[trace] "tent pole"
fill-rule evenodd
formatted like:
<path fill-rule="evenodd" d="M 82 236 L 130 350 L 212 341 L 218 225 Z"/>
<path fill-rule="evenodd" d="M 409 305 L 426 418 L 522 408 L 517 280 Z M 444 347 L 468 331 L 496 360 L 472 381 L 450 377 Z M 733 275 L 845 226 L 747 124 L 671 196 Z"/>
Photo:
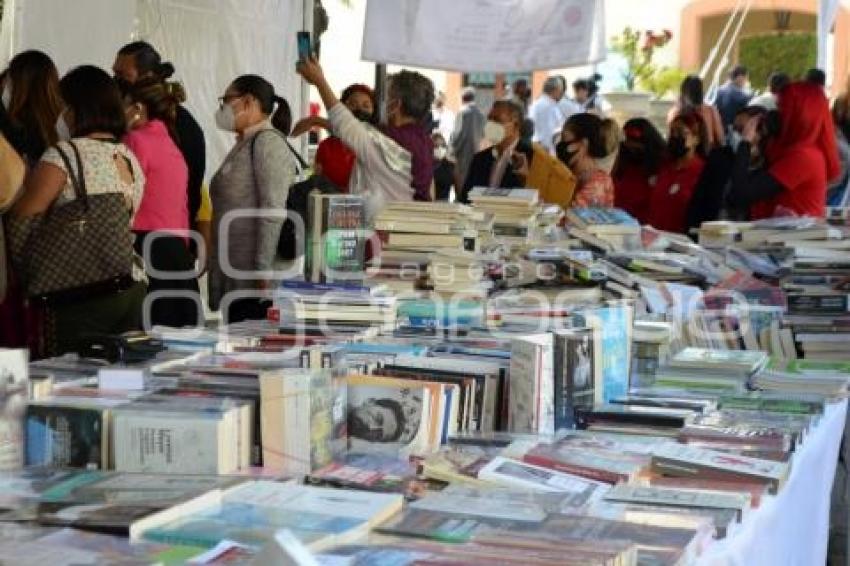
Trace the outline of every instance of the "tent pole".
<path fill-rule="evenodd" d="M 382 124 L 386 119 L 385 112 L 385 106 L 387 94 L 387 65 L 379 63 L 375 65 L 375 79 L 374 83 L 375 87 L 375 94 L 377 102 L 377 117 Z"/>

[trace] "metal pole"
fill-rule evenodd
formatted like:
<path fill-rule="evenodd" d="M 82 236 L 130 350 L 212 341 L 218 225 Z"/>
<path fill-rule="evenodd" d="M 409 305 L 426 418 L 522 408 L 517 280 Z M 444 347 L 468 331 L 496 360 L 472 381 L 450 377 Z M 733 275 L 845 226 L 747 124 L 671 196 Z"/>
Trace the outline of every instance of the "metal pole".
<path fill-rule="evenodd" d="M 375 76 L 374 87 L 377 104 L 377 116 L 380 123 L 382 123 L 386 120 L 385 111 L 387 92 L 387 65 L 379 63 L 375 65 Z"/>

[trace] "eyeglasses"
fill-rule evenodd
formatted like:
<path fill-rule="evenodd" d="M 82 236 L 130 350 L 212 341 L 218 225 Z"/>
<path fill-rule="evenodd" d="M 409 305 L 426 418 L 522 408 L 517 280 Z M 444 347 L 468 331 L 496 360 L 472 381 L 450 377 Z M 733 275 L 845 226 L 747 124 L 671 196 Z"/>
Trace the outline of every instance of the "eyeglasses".
<path fill-rule="evenodd" d="M 233 100 L 240 98 L 244 95 L 240 94 L 227 94 L 218 98 L 219 103 L 221 107 L 222 106 L 228 103 Z"/>

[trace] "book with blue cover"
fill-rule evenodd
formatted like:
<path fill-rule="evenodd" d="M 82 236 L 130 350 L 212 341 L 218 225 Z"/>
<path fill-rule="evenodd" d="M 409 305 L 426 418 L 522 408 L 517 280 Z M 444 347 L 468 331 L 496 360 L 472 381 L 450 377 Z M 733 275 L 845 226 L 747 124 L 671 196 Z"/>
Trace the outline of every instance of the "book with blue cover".
<path fill-rule="evenodd" d="M 594 332 L 594 381 L 597 385 L 595 389 L 595 403 L 607 403 L 614 399 L 627 395 L 629 387 L 629 379 L 631 358 L 633 307 L 625 303 L 612 303 L 606 306 L 580 312 L 577 318 L 582 319 L 578 323 L 592 328 Z"/>

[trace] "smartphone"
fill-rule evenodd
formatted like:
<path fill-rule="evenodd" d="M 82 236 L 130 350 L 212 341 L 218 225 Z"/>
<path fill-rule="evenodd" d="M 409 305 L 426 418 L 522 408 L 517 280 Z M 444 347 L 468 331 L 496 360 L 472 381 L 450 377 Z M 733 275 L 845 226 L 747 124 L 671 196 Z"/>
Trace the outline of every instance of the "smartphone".
<path fill-rule="evenodd" d="M 300 62 L 307 61 L 312 55 L 312 45 L 310 32 L 304 31 L 299 31 L 297 34 L 297 42 L 298 58 Z"/>

